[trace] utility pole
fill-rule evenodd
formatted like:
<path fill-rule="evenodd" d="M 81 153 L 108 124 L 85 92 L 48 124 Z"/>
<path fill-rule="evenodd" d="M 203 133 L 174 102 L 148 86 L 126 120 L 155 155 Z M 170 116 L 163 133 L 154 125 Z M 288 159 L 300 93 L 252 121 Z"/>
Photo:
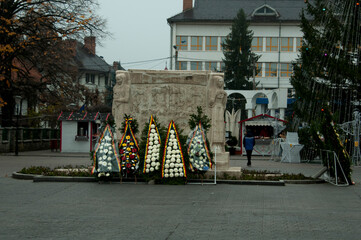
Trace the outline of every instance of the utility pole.
<path fill-rule="evenodd" d="M 15 142 L 15 156 L 18 156 L 19 149 L 18 145 L 19 137 L 19 132 L 18 134 L 19 128 L 19 115 L 21 111 L 21 110 L 19 111 L 21 100 L 21 96 L 15 96 L 16 108 L 16 125 Z"/>
<path fill-rule="evenodd" d="M 178 49 L 176 45 L 173 46 L 173 47 L 175 50 L 175 70 L 179 70 L 178 63 Z"/>

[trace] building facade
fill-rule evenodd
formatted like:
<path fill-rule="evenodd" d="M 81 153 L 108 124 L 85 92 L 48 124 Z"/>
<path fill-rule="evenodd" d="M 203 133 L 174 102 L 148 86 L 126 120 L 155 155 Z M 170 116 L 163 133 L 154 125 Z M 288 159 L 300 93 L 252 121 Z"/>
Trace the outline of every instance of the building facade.
<path fill-rule="evenodd" d="M 100 94 L 104 94 L 109 86 L 111 85 L 111 80 L 110 82 L 111 74 L 113 69 L 110 65 L 106 63 L 104 59 L 96 54 L 96 41 L 95 37 L 92 36 L 84 38 L 84 44 L 76 41 L 75 62 L 77 63 L 78 75 L 78 80 L 79 84 L 85 86 L 90 90 L 94 92 L 97 90 Z"/>
<path fill-rule="evenodd" d="M 171 40 L 170 47 L 172 63 L 171 64 L 172 69 L 183 70 L 210 70 L 222 71 L 223 65 L 222 59 L 224 58 L 222 46 L 222 43 L 230 32 L 233 20 L 241 8 L 244 10 L 250 22 L 249 30 L 253 31 L 252 51 L 261 56 L 255 66 L 259 71 L 254 78 L 258 84 L 257 88 L 262 89 L 270 89 L 287 88 L 290 96 L 292 92 L 292 87 L 289 80 L 292 73 L 292 63 L 298 56 L 298 51 L 302 44 L 302 38 L 303 34 L 300 28 L 300 14 L 305 5 L 304 1 L 296 0 L 195 0 L 193 5 L 193 0 L 183 0 L 183 12 L 168 19 L 171 30 Z"/>

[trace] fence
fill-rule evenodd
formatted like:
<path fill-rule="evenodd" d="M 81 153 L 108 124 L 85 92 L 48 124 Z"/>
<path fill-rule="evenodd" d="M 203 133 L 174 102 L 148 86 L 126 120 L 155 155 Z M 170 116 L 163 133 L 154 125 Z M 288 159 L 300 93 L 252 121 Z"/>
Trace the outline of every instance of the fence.
<path fill-rule="evenodd" d="M 338 186 L 348 186 L 350 183 L 348 181 L 344 171 L 337 155 L 334 151 L 324 150 L 320 150 L 320 154 L 322 158 L 322 160 L 326 168 L 326 174 L 324 177 L 326 181 Z"/>
<path fill-rule="evenodd" d="M 60 139 L 60 129 L 40 128 L 18 128 L 18 143 L 19 151 L 47 150 L 48 149 L 56 150 L 58 148 Z M 13 152 L 15 151 L 16 139 L 16 128 L 0 128 L 0 153 Z"/>

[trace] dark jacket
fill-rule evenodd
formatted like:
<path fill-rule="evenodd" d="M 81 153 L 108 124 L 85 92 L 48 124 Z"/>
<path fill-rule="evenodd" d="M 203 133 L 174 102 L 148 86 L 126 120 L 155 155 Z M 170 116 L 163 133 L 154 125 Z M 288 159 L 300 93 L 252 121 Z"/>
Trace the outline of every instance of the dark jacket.
<path fill-rule="evenodd" d="M 253 133 L 247 133 L 247 134 L 243 139 L 243 144 L 246 150 L 253 150 L 253 148 L 255 144 L 255 139 L 252 134 Z"/>

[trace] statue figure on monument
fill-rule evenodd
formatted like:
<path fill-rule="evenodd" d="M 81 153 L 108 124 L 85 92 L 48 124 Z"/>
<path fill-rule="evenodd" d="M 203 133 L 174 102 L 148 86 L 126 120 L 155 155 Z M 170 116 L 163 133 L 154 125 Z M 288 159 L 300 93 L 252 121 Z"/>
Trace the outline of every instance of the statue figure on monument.
<path fill-rule="evenodd" d="M 126 71 L 117 71 L 116 76 L 116 84 L 113 89 L 113 105 L 112 109 L 113 115 L 116 119 L 123 119 L 123 115 L 126 114 L 130 114 L 129 110 L 130 110 L 129 104 L 130 92 L 130 77 L 128 72 Z"/>
<path fill-rule="evenodd" d="M 226 105 L 227 99 L 227 95 L 223 88 L 224 84 L 223 77 L 215 75 L 216 76 L 211 76 L 211 79 L 208 96 L 209 98 L 209 106 L 211 115 L 212 123 L 212 128 L 211 132 L 210 141 L 212 145 L 212 151 L 217 146 L 219 152 L 225 152 L 224 145 L 225 147 L 225 132 L 224 113 Z"/>

